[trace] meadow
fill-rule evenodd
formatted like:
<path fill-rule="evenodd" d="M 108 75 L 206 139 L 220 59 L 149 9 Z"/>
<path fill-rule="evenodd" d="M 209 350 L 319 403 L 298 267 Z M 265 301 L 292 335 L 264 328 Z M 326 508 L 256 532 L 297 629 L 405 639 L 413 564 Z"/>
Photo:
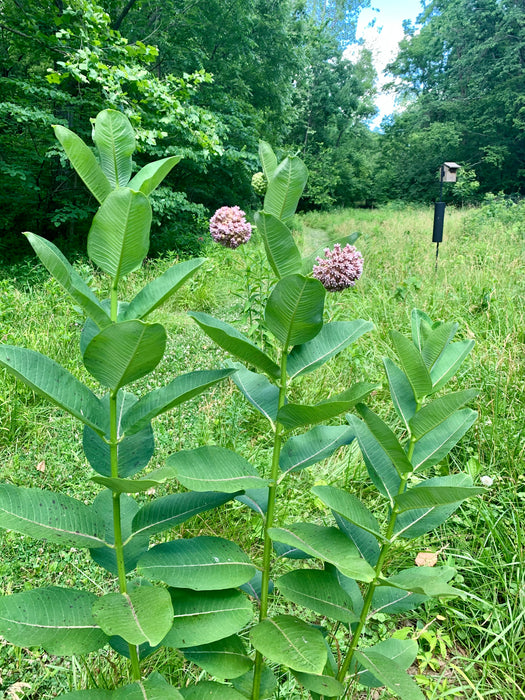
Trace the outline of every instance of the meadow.
<path fill-rule="evenodd" d="M 420 651 L 412 671 L 428 698 L 491 698 L 506 700 L 525 697 L 525 527 L 522 515 L 525 501 L 525 207 L 494 198 L 478 209 L 448 209 L 438 260 L 432 238 L 432 209 L 391 204 L 384 208 L 300 214 L 295 219 L 296 236 L 305 255 L 335 239 L 359 231 L 357 246 L 364 256 L 364 272 L 356 287 L 328 297 L 324 315 L 330 320 L 370 319 L 376 327 L 316 374 L 316 383 L 307 378 L 297 384 L 305 401 L 316 402 L 318 393 L 336 393 L 359 379 L 383 384 L 366 402 L 389 423 L 394 420 L 381 358 L 392 355 L 389 329 L 409 334 L 411 309 L 422 309 L 433 319 L 459 323 L 458 338 L 476 340 L 475 349 L 453 382 L 458 389 L 477 388 L 478 420 L 441 467 L 442 475 L 466 470 L 477 485 L 486 484 L 485 494 L 466 501 L 447 523 L 418 541 L 419 552 L 436 553 L 438 561 L 457 568 L 454 585 L 466 591 L 466 598 L 431 602 L 395 621 L 378 613 L 367 631 L 371 642 L 395 625 L 420 641 Z M 228 358 L 206 338 L 187 314 L 188 310 L 208 312 L 265 342 L 265 330 L 260 321 L 260 303 L 271 284 L 258 234 L 236 252 L 207 243 L 206 262 L 195 278 L 153 316 L 168 329 L 168 350 L 161 365 L 147 379 L 149 388 L 165 383 L 182 371 L 222 367 Z M 0 374 L 0 481 L 22 486 L 48 487 L 90 502 L 100 488 L 89 480 L 90 469 L 82 453 L 80 427 L 2 370 Z M 78 340 L 83 321 L 80 312 L 66 303 L 62 289 L 34 259 L 0 270 L 0 336 L 3 343 L 37 349 L 54 359 L 89 385 L 91 379 L 78 362 Z M 231 384 L 220 385 L 156 421 L 156 451 L 151 467 L 161 466 L 169 453 L 212 443 L 233 449 L 267 470 L 271 446 L 260 418 Z M 58 659 L 40 651 L 9 647 L 0 640 L 0 698 L 45 700 L 72 688 L 89 687 L 97 670 L 110 686 L 119 680 L 119 665 L 109 650 L 95 670 L 91 658 Z M 9 531 L 0 531 L 0 593 L 4 595 L 36 585 L 77 585 L 101 591 L 105 575 L 82 550 L 60 550 Z M 293 493 L 306 494 L 313 484 L 343 484 L 362 498 L 374 498 L 358 448 L 352 443 L 311 469 L 296 474 L 296 489 L 279 506 L 288 520 L 323 518 L 322 509 L 313 494 L 295 502 Z M 206 519 L 196 516 L 181 530 L 230 538 L 249 548 L 255 545 L 243 534 L 254 526 L 250 512 L 235 501 Z M 199 669 L 164 649 L 148 662 L 176 685 L 198 677 Z M 177 256 L 169 253 L 147 261 L 139 272 L 126 280 L 128 294 L 169 267 Z M 86 259 L 76 261 L 76 269 L 104 298 L 106 281 Z M 307 698 L 284 679 L 279 698 Z M 387 691 L 362 691 L 362 699 L 391 698 Z M 396 552 L 412 564 L 416 553 L 409 546 Z"/>

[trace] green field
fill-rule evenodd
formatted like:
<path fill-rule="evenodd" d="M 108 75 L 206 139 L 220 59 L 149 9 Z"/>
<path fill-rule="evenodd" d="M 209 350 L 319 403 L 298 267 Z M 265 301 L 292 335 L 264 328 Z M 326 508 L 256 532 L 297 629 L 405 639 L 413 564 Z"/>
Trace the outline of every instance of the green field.
<path fill-rule="evenodd" d="M 475 338 L 475 349 L 452 384 L 457 388 L 478 388 L 478 420 L 441 467 L 441 474 L 468 471 L 478 486 L 483 476 L 493 480 L 484 495 L 468 501 L 437 531 L 395 553 L 409 567 L 419 552 L 438 552 L 438 560 L 458 569 L 454 584 L 467 592 L 466 598 L 426 604 L 399 621 L 378 614 L 367 633 L 372 641 L 397 625 L 420 637 L 418 664 L 411 669 L 429 698 L 493 698 L 511 700 L 525 696 L 525 408 L 525 207 L 495 199 L 479 209 L 448 209 L 437 264 L 435 244 L 431 244 L 432 209 L 405 206 L 306 214 L 296 217 L 296 234 L 306 254 L 332 240 L 359 230 L 357 245 L 365 258 L 364 274 L 354 289 L 328 296 L 325 314 L 331 320 L 368 319 L 376 327 L 325 367 L 298 383 L 303 400 L 312 403 L 361 379 L 384 384 L 367 403 L 391 424 L 395 423 L 381 360 L 392 353 L 388 332 L 393 329 L 409 334 L 411 309 L 421 308 L 433 319 L 458 322 L 458 338 Z M 207 261 L 199 273 L 157 316 L 169 332 L 169 345 L 164 360 L 147 382 L 159 386 L 183 371 L 220 367 L 228 358 L 205 337 L 187 314 L 188 310 L 205 311 L 264 341 L 264 329 L 259 322 L 260 300 L 268 290 L 269 278 L 257 233 L 244 248 L 234 251 L 208 244 Z M 90 502 L 98 490 L 82 451 L 80 426 L 1 370 L 0 375 L 0 481 L 22 486 L 52 488 Z M 89 383 L 90 379 L 78 361 L 78 341 L 83 317 L 66 303 L 63 291 L 34 259 L 0 270 L 0 337 L 4 343 L 38 349 Z M 264 469 L 268 469 L 270 445 L 263 420 L 248 406 L 232 384 L 218 387 L 156 421 L 156 453 L 151 466 L 160 466 L 173 451 L 212 443 L 234 449 Z M 108 651 L 95 658 L 62 660 L 33 649 L 16 649 L 0 641 L 0 698 L 46 700 L 65 690 L 92 686 L 95 675 L 110 687 L 120 682 L 117 656 Z M 35 542 L 10 531 L 0 531 L 0 593 L 4 595 L 38 585 L 76 585 L 98 592 L 106 577 L 84 553 Z M 374 498 L 357 446 L 352 445 L 312 468 L 298 474 L 277 518 L 323 520 L 323 510 L 307 489 L 315 483 L 344 484 L 360 496 Z M 198 516 L 185 525 L 182 534 L 214 534 L 233 539 L 246 548 L 255 548 L 250 535 L 257 521 L 238 503 L 221 508 L 211 520 Z M 145 663 L 179 686 L 198 677 L 200 670 L 164 649 Z M 173 264 L 173 254 L 147 261 L 141 270 L 126 281 L 129 293 Z M 106 296 L 105 281 L 89 263 L 80 259 L 75 266 L 85 279 L 91 279 L 101 297 Z M 307 698 L 284 678 L 281 698 Z M 385 690 L 382 695 L 363 692 L 361 698 L 390 698 Z"/>

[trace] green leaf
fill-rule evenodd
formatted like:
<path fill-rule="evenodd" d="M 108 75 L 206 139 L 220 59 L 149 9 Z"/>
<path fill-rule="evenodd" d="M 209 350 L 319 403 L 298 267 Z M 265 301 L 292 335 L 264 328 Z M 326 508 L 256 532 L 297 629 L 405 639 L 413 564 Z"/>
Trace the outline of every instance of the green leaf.
<path fill-rule="evenodd" d="M 60 695 L 60 698 L 64 700 L 113 700 L 114 696 L 113 691 L 97 689 L 89 689 L 85 690 L 82 690 L 65 693 Z"/>
<path fill-rule="evenodd" d="M 255 649 L 272 662 L 283 664 L 296 671 L 319 674 L 323 672 L 327 659 L 327 651 L 322 633 L 310 625 L 294 617 L 287 615 L 279 615 L 273 618 L 267 618 L 253 627 L 250 632 L 250 639 Z"/>
<path fill-rule="evenodd" d="M 4 367 L 33 390 L 101 434 L 105 433 L 102 422 L 103 410 L 100 401 L 93 392 L 57 363 L 36 351 L 5 345 L 0 345 L 0 366 Z"/>
<path fill-rule="evenodd" d="M 277 688 L 277 680 L 272 672 L 267 666 L 263 665 L 262 670 L 262 674 L 260 688 L 260 700 L 267 700 L 274 697 L 274 694 Z M 245 698 L 251 700 L 252 696 L 253 680 L 254 672 L 252 670 L 237 679 L 233 679 L 232 684 L 243 696 Z"/>
<path fill-rule="evenodd" d="M 326 698 L 340 697 L 344 693 L 345 689 L 343 685 L 334 677 L 325 675 L 318 675 L 302 673 L 297 671 L 291 671 L 299 683 L 308 690 Z"/>
<path fill-rule="evenodd" d="M 98 520 L 96 511 L 79 500 L 61 494 L 39 489 L 18 487 L 7 484 L 0 484 L 0 527 L 13 530 L 37 539 L 43 539 L 69 547 L 101 547 L 105 545 L 103 528 Z"/>
<path fill-rule="evenodd" d="M 239 495 L 235 496 L 236 500 L 246 505 L 263 518 L 267 512 L 269 496 L 269 488 L 263 488 L 261 489 L 246 489 Z"/>
<path fill-rule="evenodd" d="M 423 311 L 417 309 L 413 309 L 411 315 L 411 319 L 412 339 L 414 344 L 419 351 L 421 351 L 426 338 L 431 331 L 433 323 L 430 317 Z"/>
<path fill-rule="evenodd" d="M 314 486 L 311 490 L 325 505 L 362 529 L 372 534 L 378 539 L 383 540 L 380 530 L 378 521 L 365 505 L 356 497 L 352 494 L 341 489 L 331 486 Z"/>
<path fill-rule="evenodd" d="M 247 597 L 241 592 L 237 590 L 204 591 L 198 592 L 182 589 L 171 589 L 172 604 L 174 611 L 174 625 L 163 641 L 163 646 L 175 648 L 185 648 L 210 643 L 227 637 L 238 632 L 252 620 L 253 613 L 252 606 Z"/>
<path fill-rule="evenodd" d="M 475 340 L 467 340 L 449 344 L 431 369 L 430 374 L 433 386 L 433 392 L 436 392 L 446 384 L 454 375 L 465 359 L 469 355 L 475 344 Z"/>
<path fill-rule="evenodd" d="M 380 550 L 377 537 L 351 522 L 336 512 L 332 511 L 334 518 L 339 529 L 353 542 L 360 554 L 371 566 L 375 567 L 379 558 Z"/>
<path fill-rule="evenodd" d="M 24 234 L 41 261 L 49 272 L 81 307 L 88 317 L 94 321 L 100 329 L 110 325 L 111 321 L 106 311 L 90 288 L 70 264 L 62 253 L 53 243 L 30 232 L 25 232 Z"/>
<path fill-rule="evenodd" d="M 426 366 L 420 353 L 411 341 L 396 331 L 391 331 L 391 336 L 403 369 L 414 392 L 416 398 L 418 401 L 432 392 L 432 381 L 429 371 Z"/>
<path fill-rule="evenodd" d="M 186 648 L 183 655 L 190 661 L 196 664 L 213 676 L 224 679 L 237 678 L 248 672 L 253 667 L 253 662 L 247 654 L 245 647 L 241 639 L 237 635 L 233 635 L 222 640 L 219 640 L 210 644 Z"/>
<path fill-rule="evenodd" d="M 412 665 L 416 658 L 418 650 L 418 645 L 416 641 L 412 639 L 402 639 L 390 638 L 382 641 L 363 651 L 368 652 L 376 652 L 393 662 L 402 670 L 406 670 Z M 362 671 L 358 673 L 358 679 L 361 684 L 370 687 L 378 687 L 383 685 L 383 682 L 377 679 L 368 671 Z"/>
<path fill-rule="evenodd" d="M 231 493 L 246 489 L 256 489 L 265 487 L 269 482 L 260 477 L 255 467 L 245 459 L 236 453 L 226 448 L 211 445 L 197 448 L 193 450 L 182 450 L 172 455 L 167 459 L 166 464 L 172 471 L 173 476 L 188 489 L 199 491 L 219 491 Z"/>
<path fill-rule="evenodd" d="M 122 187 L 112 192 L 108 195 L 95 215 L 88 236 L 87 248 L 89 256 L 94 263 L 115 280 L 119 280 L 129 273 L 139 268 L 149 249 L 149 235 L 152 215 L 150 203 L 144 194 Z"/>
<path fill-rule="evenodd" d="M 133 320 L 116 323 L 101 331 L 90 341 L 85 350 L 83 359 L 87 370 L 103 385 L 108 387 L 115 391 L 123 386 L 139 379 L 153 371 L 163 357 L 166 344 L 166 332 L 163 326 L 159 324 L 147 324 L 138 320 Z"/>
<path fill-rule="evenodd" d="M 443 422 L 464 405 L 474 399 L 479 392 L 474 389 L 469 389 L 445 395 L 434 400 L 425 406 L 413 416 L 409 423 L 409 425 L 413 438 L 419 440 L 426 434 Z"/>
<path fill-rule="evenodd" d="M 352 415 L 347 415 L 348 422 L 355 433 L 369 474 L 372 481 L 376 487 L 384 496 L 388 498 L 393 507 L 394 502 L 394 497 L 398 494 L 401 479 L 391 460 L 364 422 Z"/>
<path fill-rule="evenodd" d="M 125 187 L 130 180 L 132 169 L 132 155 L 135 149 L 135 138 L 133 130 L 129 121 L 123 113 L 110 109 L 106 109 L 99 113 L 96 118 L 93 131 L 93 139 L 97 147 L 101 167 L 112 187 Z"/>
<path fill-rule="evenodd" d="M 225 350 L 245 363 L 256 367 L 260 369 L 270 376 L 276 378 L 280 378 L 280 367 L 272 360 L 259 348 L 247 338 L 240 333 L 232 326 L 201 312 L 190 312 L 189 314 L 198 324 L 205 333 L 216 343 Z"/>
<path fill-rule="evenodd" d="M 196 258 L 175 264 L 171 267 L 159 277 L 148 283 L 134 298 L 126 308 L 119 320 L 142 319 L 164 303 L 168 299 L 200 268 L 205 261 L 205 258 Z"/>
<path fill-rule="evenodd" d="M 247 369 L 239 363 L 234 363 L 236 371 L 232 379 L 241 392 L 250 403 L 265 417 L 272 422 L 276 421 L 279 399 L 279 391 L 278 387 L 269 381 L 266 376 L 253 372 Z"/>
<path fill-rule="evenodd" d="M 425 533 L 435 529 L 449 518 L 448 517 L 460 506 L 461 502 L 459 501 L 451 504 L 432 508 L 419 509 L 415 509 L 401 513 L 397 516 L 394 533 L 397 537 L 412 538 L 418 537 Z M 472 479 L 469 475 L 460 473 L 443 477 L 433 477 L 413 486 L 412 489 L 418 489 L 421 487 L 444 486 L 451 487 L 467 487 L 472 486 Z"/>
<path fill-rule="evenodd" d="M 308 176 L 308 171 L 302 160 L 295 156 L 289 156 L 284 159 L 275 169 L 268 181 L 268 186 L 264 201 L 264 211 L 271 214 L 285 223 L 291 220 L 296 211 L 297 205 L 305 187 Z"/>
<path fill-rule="evenodd" d="M 107 643 L 107 638 L 94 620 L 91 610 L 93 604 L 96 600 L 96 596 L 90 592 L 56 587 L 50 587 L 25 591 L 0 598 L 0 632 L 5 639 L 12 644 L 23 647 L 41 646 L 49 653 L 55 655 L 84 655 L 100 649 Z"/>
<path fill-rule="evenodd" d="M 430 371 L 445 348 L 451 340 L 459 327 L 457 323 L 448 322 L 446 323 L 441 323 L 432 329 L 424 341 L 421 353 L 423 360 Z"/>
<path fill-rule="evenodd" d="M 105 534 L 105 540 L 108 546 L 90 550 L 91 557 L 97 564 L 117 577 L 119 572 L 114 543 L 113 494 L 108 490 L 104 490 L 97 495 L 93 504 L 100 526 L 104 528 Z M 121 494 L 119 499 L 120 505 L 120 525 L 122 537 L 124 544 L 123 550 L 124 566 L 127 574 L 134 569 L 140 556 L 148 550 L 149 538 L 145 532 L 132 537 L 132 522 L 139 508 L 137 502 L 131 497 Z"/>
<path fill-rule="evenodd" d="M 268 182 L 271 180 L 277 166 L 277 158 L 270 144 L 260 139 L 258 152 L 264 174 Z"/>
<path fill-rule="evenodd" d="M 147 586 L 140 586 L 128 594 L 118 593 L 109 593 L 97 599 L 93 605 L 92 611 L 94 619 L 108 636 L 118 635 L 125 639 L 129 644 L 138 645 L 147 642 L 152 646 L 159 644 L 171 628 L 173 620 L 173 613 L 170 594 L 166 589 Z"/>
<path fill-rule="evenodd" d="M 388 658 L 377 652 L 367 649 L 355 650 L 355 657 L 357 661 L 369 671 L 373 676 L 379 680 L 381 684 L 386 686 L 397 696 L 404 700 L 425 700 L 425 696 L 418 687 L 413 679 L 397 664 Z"/>
<path fill-rule="evenodd" d="M 317 423 L 331 419 L 347 411 L 365 399 L 373 390 L 377 389 L 380 385 L 367 382 L 358 382 L 349 389 L 339 394 L 333 396 L 314 405 L 287 404 L 280 409 L 277 418 L 280 423 L 287 428 L 291 429 Z"/>
<path fill-rule="evenodd" d="M 412 462 L 414 469 L 420 469 L 429 468 L 437 464 L 442 460 L 464 435 L 476 420 L 477 416 L 476 412 L 468 408 L 464 408 L 456 412 L 435 428 L 422 437 L 416 444 L 413 453 Z"/>
<path fill-rule="evenodd" d="M 291 602 L 334 620 L 349 624 L 357 621 L 358 617 L 353 611 L 351 598 L 341 587 L 335 578 L 329 571 L 321 570 L 300 569 L 285 574 L 277 580 L 276 585 L 280 592 Z"/>
<path fill-rule="evenodd" d="M 228 369 L 222 370 L 202 370 L 181 375 L 165 386 L 150 392 L 140 399 L 123 414 L 122 421 L 122 432 L 129 436 L 133 435 L 147 427 L 152 419 L 176 406 L 181 404 L 200 394 L 207 389 L 231 375 L 236 370 Z"/>
<path fill-rule="evenodd" d="M 384 358 L 383 360 L 389 384 L 391 398 L 397 413 L 403 422 L 407 431 L 409 428 L 409 422 L 416 412 L 417 405 L 413 390 L 404 372 L 400 369 L 388 358 Z"/>
<path fill-rule="evenodd" d="M 133 190 L 140 191 L 147 196 L 153 192 L 156 188 L 169 173 L 174 166 L 182 159 L 182 156 L 171 156 L 145 165 L 129 182 L 127 186 Z"/>
<path fill-rule="evenodd" d="M 340 447 L 351 443 L 355 437 L 353 430 L 346 426 L 318 426 L 301 435 L 290 438 L 283 446 L 280 455 L 279 462 L 280 470 L 286 473 L 300 470 L 319 462 L 328 457 Z"/>
<path fill-rule="evenodd" d="M 118 473 L 120 478 L 128 477 L 138 472 L 148 464 L 154 452 L 154 437 L 152 427 L 149 423 L 140 431 L 132 435 L 123 436 L 121 427 L 122 415 L 137 402 L 137 398 L 131 393 L 124 391 L 119 391 L 117 395 L 117 430 L 118 444 L 117 448 L 118 462 Z M 85 425 L 83 435 L 83 447 L 85 455 L 94 470 L 105 477 L 111 477 L 111 466 L 110 447 L 108 443 L 110 429 L 109 422 L 109 393 L 100 399 L 103 409 L 101 417 L 105 424 L 105 440 Z"/>
<path fill-rule="evenodd" d="M 484 493 L 485 489 L 477 487 L 437 486 L 430 486 L 423 484 L 417 488 L 413 488 L 399 495 L 395 499 L 400 513 L 412 509 L 431 509 L 441 506 L 460 502 L 475 495 Z"/>
<path fill-rule="evenodd" d="M 113 492 L 118 494 L 125 493 L 142 493 L 158 486 L 167 480 L 168 475 L 162 473 L 162 469 L 158 469 L 151 473 L 147 478 L 136 480 L 130 479 L 99 476 L 92 477 L 92 482 L 102 485 Z"/>
<path fill-rule="evenodd" d="M 385 422 L 365 405 L 361 404 L 356 408 L 363 418 L 370 431 L 390 459 L 401 476 L 409 473 L 413 471 L 413 466 L 406 454 L 402 446 L 393 432 Z"/>
<path fill-rule="evenodd" d="M 375 588 L 372 601 L 371 615 L 378 613 L 395 614 L 415 609 L 428 599 L 428 596 L 423 595 L 383 585 Z"/>
<path fill-rule="evenodd" d="M 181 690 L 182 695 L 185 700 L 244 700 L 245 696 L 240 693 L 231 686 L 212 681 L 201 681 L 195 685 L 186 687 Z"/>
<path fill-rule="evenodd" d="M 112 186 L 101 168 L 93 152 L 84 142 L 81 138 L 68 129 L 60 125 L 54 125 L 55 136 L 61 144 L 66 154 L 72 165 L 80 177 L 99 203 L 102 203 L 107 196 L 112 191 Z"/>
<path fill-rule="evenodd" d="M 113 694 L 113 700 L 183 700 L 183 697 L 179 691 L 168 684 L 164 678 L 159 673 L 152 673 L 146 681 L 139 681 L 116 690 Z"/>
<path fill-rule="evenodd" d="M 325 324 L 315 338 L 301 345 L 296 345 L 289 355 L 287 363 L 287 371 L 291 379 L 314 370 L 342 351 L 366 332 L 373 330 L 374 326 L 370 321 L 356 320 L 349 322 L 333 322 Z"/>
<path fill-rule="evenodd" d="M 389 586 L 422 595 L 434 597 L 465 597 L 464 592 L 449 585 L 447 582 L 455 574 L 455 570 L 450 567 L 412 567 L 386 579 L 380 579 L 380 584 Z"/>
<path fill-rule="evenodd" d="M 271 214 L 263 211 L 255 213 L 255 222 L 258 230 L 261 234 L 269 263 L 276 276 L 280 279 L 288 275 L 297 274 L 301 274 L 302 263 L 301 256 L 290 230 L 282 221 Z"/>
<path fill-rule="evenodd" d="M 217 537 L 200 536 L 189 539 L 182 539 L 156 545 L 147 552 L 139 559 L 138 568 L 142 575 L 151 580 L 163 581 L 176 588 L 187 588 L 198 591 L 207 590 L 218 590 L 237 587 L 249 581 L 255 573 L 255 568 L 247 556 L 236 544 L 225 539 Z"/>
<path fill-rule="evenodd" d="M 337 567 L 344 575 L 357 580 L 367 582 L 372 581 L 375 575 L 374 569 L 361 557 L 354 544 L 339 530 L 333 527 L 326 527 L 309 523 L 296 523 L 285 528 L 269 528 L 269 535 L 273 540 L 297 547 L 308 554 L 330 563 Z"/>
<path fill-rule="evenodd" d="M 318 280 L 297 275 L 289 275 L 278 282 L 271 293 L 266 305 L 265 316 L 266 325 L 285 348 L 307 342 L 316 336 L 323 326 L 322 318 L 326 291 Z"/>
<path fill-rule="evenodd" d="M 232 494 L 208 492 L 184 492 L 186 493 L 171 494 L 154 500 L 140 508 L 134 517 L 132 523 L 132 530 L 135 536 L 145 536 L 150 537 L 184 522 L 198 514 L 217 507 L 232 499 Z"/>

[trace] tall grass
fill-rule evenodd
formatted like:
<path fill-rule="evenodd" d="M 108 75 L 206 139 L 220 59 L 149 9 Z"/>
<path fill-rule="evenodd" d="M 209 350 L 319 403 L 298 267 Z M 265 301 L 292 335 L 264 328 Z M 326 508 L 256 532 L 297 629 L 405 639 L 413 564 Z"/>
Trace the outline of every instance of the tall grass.
<path fill-rule="evenodd" d="M 342 390 L 358 379 L 383 382 L 382 357 L 390 354 L 388 331 L 393 328 L 409 333 L 411 308 L 422 308 L 434 319 L 458 321 L 460 338 L 476 338 L 476 348 L 457 385 L 479 388 L 479 420 L 442 467 L 444 473 L 466 468 L 475 478 L 492 477 L 487 495 L 465 505 L 439 532 L 425 537 L 420 546 L 435 552 L 458 569 L 457 583 L 468 591 L 467 599 L 428 605 L 405 619 L 416 635 L 424 628 L 451 639 L 444 655 L 435 650 L 434 664 L 424 671 L 433 681 L 424 686 L 428 697 L 497 698 L 503 700 L 525 697 L 525 520 L 522 515 L 525 502 L 525 232 L 522 209 L 499 208 L 494 203 L 482 210 L 448 210 L 436 267 L 436 245 L 431 243 L 432 209 L 393 206 L 375 210 L 345 210 L 301 215 L 296 226 L 305 254 L 354 231 L 362 233 L 356 244 L 365 258 L 364 274 L 355 289 L 328 297 L 326 312 L 332 319 L 372 319 L 377 329 L 303 382 L 302 395 L 313 400 Z M 0 376 L 0 480 L 27 486 L 60 485 L 64 492 L 90 500 L 96 492 L 80 447 L 81 428 L 2 372 Z M 247 278 L 252 296 L 252 323 L 257 323 L 257 297 L 268 283 L 260 262 L 260 242 L 255 234 L 243 253 L 210 245 L 204 271 L 158 314 L 170 334 L 168 354 L 149 382 L 165 382 L 182 371 L 219 366 L 225 359 L 186 316 L 187 309 L 205 310 L 246 330 L 249 314 L 242 296 Z M 32 262 L 0 271 L 0 339 L 40 350 L 77 373 L 80 317 L 63 302 L 62 290 Z M 263 423 L 231 386 L 222 387 L 157 421 L 157 453 L 153 467 L 176 450 L 212 442 L 236 449 L 262 466 L 268 463 L 268 443 Z M 57 556 L 53 548 L 1 531 L 0 594 L 35 585 L 72 584 L 89 581 L 96 592 L 102 575 L 80 551 Z M 20 698 L 50 698 L 74 684 L 90 684 L 89 662 L 55 660 L 35 650 L 14 650 L 0 642 L 0 699 L 16 688 Z M 369 487 L 358 450 L 353 445 L 312 470 L 297 474 L 303 494 L 316 481 L 345 483 L 366 496 Z M 212 523 L 196 518 L 186 526 L 193 534 L 205 528 L 243 543 L 255 521 L 239 504 L 222 510 Z M 198 671 L 165 652 L 151 661 L 181 684 Z M 128 293 L 172 264 L 173 254 L 147 262 Z M 313 496 L 285 502 L 286 514 L 322 516 Z M 77 268 L 104 292 L 104 280 L 84 261 Z M 386 386 L 371 399 L 374 409 L 385 415 Z M 118 671 L 109 652 L 107 668 L 102 669 L 110 686 Z M 301 698 L 300 692 L 283 684 L 283 698 Z M 407 562 L 416 554 L 407 550 Z M 389 622 L 378 618 L 377 627 Z"/>

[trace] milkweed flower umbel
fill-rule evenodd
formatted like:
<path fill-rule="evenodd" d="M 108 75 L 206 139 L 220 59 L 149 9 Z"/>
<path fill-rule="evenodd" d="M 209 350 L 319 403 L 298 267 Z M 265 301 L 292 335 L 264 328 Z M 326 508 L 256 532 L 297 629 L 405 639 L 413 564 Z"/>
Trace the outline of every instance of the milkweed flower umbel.
<path fill-rule="evenodd" d="M 363 259 L 362 255 L 353 245 L 347 244 L 343 249 L 339 243 L 335 243 L 333 250 L 326 248 L 324 252 L 324 258 L 318 256 L 316 259 L 317 264 L 313 266 L 313 276 L 321 282 L 327 291 L 333 292 L 342 290 L 355 285 L 362 273 L 363 267 Z"/>
<path fill-rule="evenodd" d="M 251 224 L 245 220 L 245 213 L 237 206 L 230 207 L 224 206 L 217 210 L 210 220 L 210 232 L 213 239 L 218 243 L 226 247 L 234 249 L 240 245 L 245 243 L 250 239 L 252 231 Z"/>

